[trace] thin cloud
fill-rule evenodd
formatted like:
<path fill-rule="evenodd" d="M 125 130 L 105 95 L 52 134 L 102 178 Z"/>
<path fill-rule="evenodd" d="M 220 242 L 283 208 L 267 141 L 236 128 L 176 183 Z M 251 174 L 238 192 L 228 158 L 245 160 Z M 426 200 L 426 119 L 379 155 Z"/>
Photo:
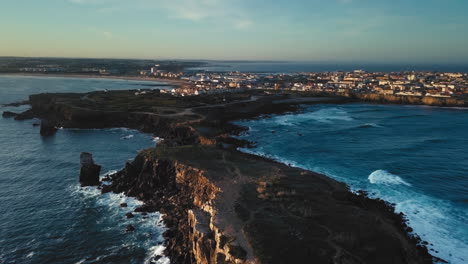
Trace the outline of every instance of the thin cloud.
<path fill-rule="evenodd" d="M 112 39 L 113 38 L 113 34 L 110 32 L 105 31 L 104 33 L 103 31 L 103 36 L 107 39 Z"/>
<path fill-rule="evenodd" d="M 253 22 L 249 20 L 238 20 L 233 23 L 234 27 L 235 28 L 239 30 L 247 29 L 251 27 L 253 24 Z"/>
<path fill-rule="evenodd" d="M 175 19 L 179 19 L 197 22 L 205 21 L 215 23 L 225 23 L 237 29 L 244 29 L 254 25 L 248 16 L 248 10 L 242 7 L 242 1 L 235 2 L 226 0 L 136 0 L 132 1 L 118 0 L 111 1 L 109 0 L 66 0 L 70 3 L 82 5 L 89 5 L 97 7 L 96 11 L 105 13 L 122 11 L 134 9 L 143 10 L 164 10 L 167 14 L 168 18 Z"/>

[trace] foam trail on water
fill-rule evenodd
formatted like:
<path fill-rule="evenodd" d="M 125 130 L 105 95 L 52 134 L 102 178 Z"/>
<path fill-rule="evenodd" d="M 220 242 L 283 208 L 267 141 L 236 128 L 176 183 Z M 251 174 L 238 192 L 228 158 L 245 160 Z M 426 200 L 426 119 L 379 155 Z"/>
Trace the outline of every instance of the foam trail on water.
<path fill-rule="evenodd" d="M 129 140 L 127 139 L 131 139 L 135 136 L 133 135 L 126 135 L 128 136 L 124 136 L 120 139 Z"/>

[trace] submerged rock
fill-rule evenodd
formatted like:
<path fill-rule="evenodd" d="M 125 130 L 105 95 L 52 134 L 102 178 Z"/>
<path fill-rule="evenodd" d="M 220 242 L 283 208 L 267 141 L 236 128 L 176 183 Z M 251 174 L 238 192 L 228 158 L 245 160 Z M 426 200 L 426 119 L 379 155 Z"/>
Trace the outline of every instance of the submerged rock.
<path fill-rule="evenodd" d="M 95 186 L 99 185 L 100 181 L 99 182 L 99 177 L 101 169 L 101 166 L 95 164 L 91 154 L 89 153 L 83 152 L 80 156 L 80 163 L 81 167 L 80 172 L 80 176 L 79 180 L 81 184 L 81 186 Z"/>
<path fill-rule="evenodd" d="M 41 120 L 40 131 L 41 136 L 49 136 L 54 135 L 57 131 L 57 129 L 52 122 L 45 120 L 43 120 L 42 122 Z"/>
<path fill-rule="evenodd" d="M 134 226 L 132 225 L 128 225 L 126 228 L 126 232 L 132 232 L 136 230 Z"/>
<path fill-rule="evenodd" d="M 134 218 L 134 215 L 133 214 L 129 212 L 129 213 L 126 214 L 126 217 L 129 218 Z"/>

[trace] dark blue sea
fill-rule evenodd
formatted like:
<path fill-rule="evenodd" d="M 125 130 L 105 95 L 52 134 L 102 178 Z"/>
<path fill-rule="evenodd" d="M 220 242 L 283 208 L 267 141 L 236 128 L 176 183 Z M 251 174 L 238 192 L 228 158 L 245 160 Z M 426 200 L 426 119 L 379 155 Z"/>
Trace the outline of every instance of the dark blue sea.
<path fill-rule="evenodd" d="M 205 66 L 189 69 L 196 71 L 226 72 L 237 71 L 242 72 L 265 73 L 285 73 L 287 74 L 303 72 L 326 72 L 345 71 L 362 70 L 374 72 L 391 72 L 414 71 L 422 71 L 453 72 L 461 72 L 468 73 L 468 64 L 396 64 L 349 62 L 342 63 L 322 62 L 321 63 L 315 62 L 258 62 L 254 61 L 242 62 L 210 61 Z"/>
<path fill-rule="evenodd" d="M 31 126 L 35 121 L 16 121 L 12 119 L 0 118 L 0 264 L 23 263 L 45 264 L 80 263 L 143 263 L 163 251 L 161 234 L 165 230 L 158 213 L 151 214 L 145 219 L 137 213 L 134 219 L 126 219 L 125 215 L 139 205 L 138 201 L 116 194 L 101 195 L 97 188 L 80 188 L 78 182 L 80 153 L 84 151 L 93 153 L 95 161 L 102 166 L 102 174 L 122 168 L 129 159 L 133 159 L 139 150 L 154 146 L 153 136 L 126 129 L 83 130 L 67 129 L 59 130 L 55 136 L 43 139 L 39 134 L 39 128 Z M 23 100 L 30 94 L 44 92 L 81 92 L 97 90 L 136 89 L 147 88 L 150 83 L 144 82 L 117 80 L 0 76 L 0 104 Z M 6 110 L 19 112 L 27 107 L 1 107 L 0 112 Z M 136 227 L 135 233 L 126 233 L 125 229 L 130 223 Z M 119 206 L 123 202 L 128 202 L 129 208 L 123 208 Z M 162 259 L 159 263 L 164 263 L 168 259 Z"/>
<path fill-rule="evenodd" d="M 238 123 L 251 128 L 241 138 L 256 142 L 256 148 L 243 151 L 269 157 L 288 164 L 325 174 L 339 181 L 347 183 L 353 191 L 364 190 L 369 192 L 370 196 L 381 198 L 396 205 L 396 211 L 404 213 L 415 233 L 428 242 L 432 254 L 452 263 L 468 263 L 468 113 L 468 109 L 461 109 L 418 106 L 355 104 L 328 105 L 307 106 L 301 113 L 272 116 Z"/>

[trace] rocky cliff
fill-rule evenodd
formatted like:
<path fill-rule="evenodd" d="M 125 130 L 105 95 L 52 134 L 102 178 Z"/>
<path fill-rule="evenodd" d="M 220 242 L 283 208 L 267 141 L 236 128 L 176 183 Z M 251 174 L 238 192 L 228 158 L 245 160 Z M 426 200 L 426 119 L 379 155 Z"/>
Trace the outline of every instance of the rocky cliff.
<path fill-rule="evenodd" d="M 145 202 L 145 205 L 136 210 L 146 212 L 159 211 L 165 215 L 164 220 L 169 230 L 165 233 L 167 253 L 173 263 L 243 263 L 244 256 L 239 256 L 231 253 L 238 249 L 225 238 L 222 232 L 218 229 L 213 221 L 218 210 L 213 206 L 217 195 L 221 190 L 215 184 L 205 177 L 205 173 L 199 169 L 170 159 L 153 157 L 152 150 L 139 154 L 132 163 L 128 163 L 124 169 L 112 177 L 112 185 L 103 188 L 103 192 L 113 191 L 117 193 L 123 192 L 127 195 L 136 197 Z"/>
<path fill-rule="evenodd" d="M 425 248 L 417 245 L 418 239 L 407 234 L 408 229 L 402 215 L 394 215 L 392 207 L 381 201 L 350 193 L 345 185 L 324 176 L 234 151 L 222 150 L 213 146 L 193 146 L 171 147 L 162 146 L 141 152 L 134 161 L 112 177 L 112 185 L 104 188 L 103 192 L 113 191 L 137 197 L 146 203 L 136 211 L 161 211 L 164 215 L 164 220 L 169 229 L 165 234 L 167 247 L 166 253 L 174 263 L 385 263 L 432 263 L 432 259 Z"/>
<path fill-rule="evenodd" d="M 468 102 L 464 100 L 455 98 L 428 97 L 428 96 L 423 97 L 419 96 L 407 96 L 393 95 L 371 94 L 355 94 L 350 97 L 355 98 L 361 101 L 370 102 L 383 103 L 402 104 L 425 105 L 434 106 L 457 107 L 468 107 Z"/>

